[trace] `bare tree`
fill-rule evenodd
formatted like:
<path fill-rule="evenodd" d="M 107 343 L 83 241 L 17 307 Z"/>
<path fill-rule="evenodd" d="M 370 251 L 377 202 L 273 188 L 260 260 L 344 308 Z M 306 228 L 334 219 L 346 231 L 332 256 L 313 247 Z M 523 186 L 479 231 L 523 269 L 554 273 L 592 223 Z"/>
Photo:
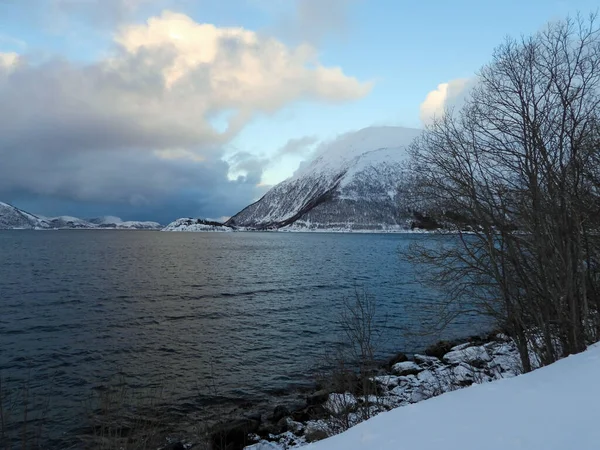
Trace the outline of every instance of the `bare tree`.
<path fill-rule="evenodd" d="M 381 402 L 379 389 L 374 379 L 378 369 L 377 353 L 383 344 L 383 333 L 385 326 L 385 315 L 378 311 L 376 298 L 363 289 L 355 287 L 353 295 L 344 298 L 338 321 L 338 325 L 341 332 L 340 341 L 329 364 L 330 368 L 320 376 L 320 383 L 331 393 L 325 406 L 329 415 L 329 425 L 334 433 L 341 432 L 373 416 L 385 409 Z"/>
<path fill-rule="evenodd" d="M 518 40 L 509 39 L 495 51 L 492 62 L 480 71 L 477 84 L 461 111 L 448 111 L 430 126 L 411 148 L 411 179 L 405 192 L 427 213 L 453 232 L 452 237 L 436 243 L 414 246 L 410 257 L 428 268 L 429 280 L 448 293 L 446 305 L 447 320 L 466 310 L 490 315 L 517 342 L 524 371 L 530 371 L 535 363 L 548 364 L 563 356 L 581 351 L 600 334 L 599 234 L 600 216 L 599 176 L 600 132 L 600 30 L 595 14 L 586 19 L 580 17 L 552 24 L 536 35 Z"/>

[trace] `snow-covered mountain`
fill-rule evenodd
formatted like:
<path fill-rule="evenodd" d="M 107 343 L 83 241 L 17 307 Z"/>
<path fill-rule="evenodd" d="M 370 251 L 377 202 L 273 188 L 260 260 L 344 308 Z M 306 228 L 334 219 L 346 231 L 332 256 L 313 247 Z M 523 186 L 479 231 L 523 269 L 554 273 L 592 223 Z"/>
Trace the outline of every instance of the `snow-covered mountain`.
<path fill-rule="evenodd" d="M 117 229 L 128 229 L 151 230 L 158 230 L 162 228 L 162 225 L 157 222 L 149 221 L 123 221 L 121 218 L 113 216 L 104 216 L 87 220 L 89 222 L 95 224 L 98 228 Z"/>
<path fill-rule="evenodd" d="M 58 216 L 60 217 L 48 218 L 43 218 L 50 224 L 50 228 L 55 229 L 91 229 L 96 228 L 96 225 L 85 220 L 78 218 L 70 216 Z"/>
<path fill-rule="evenodd" d="M 36 229 L 40 230 L 49 229 L 117 229 L 140 230 L 158 230 L 163 227 L 157 222 L 123 221 L 117 217 L 110 216 L 94 219 L 86 220 L 75 217 L 67 216 L 61 216 L 52 218 L 31 214 L 5 203 L 0 202 L 0 229 Z"/>
<path fill-rule="evenodd" d="M 28 213 L 13 206 L 2 202 L 0 202 L 0 229 L 48 229 L 52 227 L 45 218 Z"/>
<path fill-rule="evenodd" d="M 110 226 L 122 222 L 122 219 L 118 217 L 114 216 L 101 216 L 103 217 L 99 217 L 87 219 L 87 221 L 96 225 L 100 225 L 101 226 L 106 225 Z"/>
<path fill-rule="evenodd" d="M 343 135 L 331 143 L 321 146 L 312 162 L 302 168 L 291 178 L 275 186 L 257 202 L 249 206 L 231 218 L 225 225 L 261 229 L 279 228 L 304 230 L 308 229 L 339 230 L 392 230 L 409 228 L 411 216 L 401 208 L 401 199 L 397 198 L 398 187 L 403 175 L 403 162 L 406 158 L 406 147 L 420 134 L 421 130 L 398 127 L 372 127 Z"/>
<path fill-rule="evenodd" d="M 217 222 L 206 221 L 201 219 L 181 218 L 171 223 L 164 228 L 163 231 L 182 232 L 201 232 L 206 231 L 215 232 L 229 232 L 234 230 L 230 227 L 226 226 Z"/>

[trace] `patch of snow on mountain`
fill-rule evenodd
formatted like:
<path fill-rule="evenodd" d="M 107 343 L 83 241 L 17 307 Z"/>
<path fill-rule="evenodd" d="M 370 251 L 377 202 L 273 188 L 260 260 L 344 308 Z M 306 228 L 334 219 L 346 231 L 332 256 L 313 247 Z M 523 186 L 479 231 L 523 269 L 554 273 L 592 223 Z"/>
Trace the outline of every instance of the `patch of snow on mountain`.
<path fill-rule="evenodd" d="M 120 218 L 115 216 L 104 216 L 88 220 L 96 225 L 100 228 L 107 229 L 152 230 L 158 230 L 162 229 L 162 225 L 157 222 L 149 221 L 124 221 Z"/>
<path fill-rule="evenodd" d="M 118 229 L 126 229 L 149 230 L 158 230 L 162 229 L 162 225 L 160 223 L 151 221 L 125 221 L 116 224 Z"/>
<path fill-rule="evenodd" d="M 50 224 L 50 227 L 56 229 L 87 229 L 96 228 L 97 225 L 82 219 L 76 217 L 68 216 L 60 216 L 47 219 Z"/>
<path fill-rule="evenodd" d="M 121 218 L 114 216 L 101 216 L 103 217 L 91 218 L 93 219 L 88 219 L 89 222 L 99 225 L 106 225 L 119 224 L 123 222 Z"/>
<path fill-rule="evenodd" d="M 331 142 L 325 143 L 320 146 L 312 162 L 293 176 L 289 181 L 317 172 L 326 173 L 334 173 L 347 170 L 352 166 L 359 170 L 369 165 L 377 164 L 385 160 L 385 155 L 376 151 L 383 149 L 395 149 L 392 156 L 392 160 L 398 162 L 407 158 L 404 150 L 421 132 L 421 130 L 399 127 L 381 126 L 379 127 L 368 127 L 355 132 L 346 133 Z M 354 172 L 349 172 L 350 177 Z"/>

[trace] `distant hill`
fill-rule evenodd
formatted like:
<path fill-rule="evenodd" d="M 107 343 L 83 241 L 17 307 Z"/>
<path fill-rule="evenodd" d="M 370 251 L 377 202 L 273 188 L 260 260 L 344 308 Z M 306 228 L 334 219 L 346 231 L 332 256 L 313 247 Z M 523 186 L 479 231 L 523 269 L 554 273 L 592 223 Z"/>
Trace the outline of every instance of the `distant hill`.
<path fill-rule="evenodd" d="M 0 229 L 51 229 L 51 224 L 46 219 L 24 211 L 6 203 L 0 202 Z"/>
<path fill-rule="evenodd" d="M 69 216 L 62 216 L 51 218 L 36 215 L 26 212 L 6 203 L 0 202 L 0 229 L 35 229 L 39 230 L 56 229 L 117 229 L 140 230 L 159 230 L 163 226 L 156 222 L 124 221 L 117 217 L 111 216 L 87 220 Z"/>

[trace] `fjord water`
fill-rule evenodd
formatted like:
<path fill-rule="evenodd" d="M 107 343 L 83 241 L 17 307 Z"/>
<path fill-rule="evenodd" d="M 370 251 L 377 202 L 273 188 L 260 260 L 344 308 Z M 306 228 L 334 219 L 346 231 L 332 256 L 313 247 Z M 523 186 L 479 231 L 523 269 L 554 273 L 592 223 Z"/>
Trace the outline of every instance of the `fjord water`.
<path fill-rule="evenodd" d="M 417 284 L 415 268 L 401 258 L 399 251 L 417 239 L 431 239 L 430 235 L 400 234 L 248 233 L 174 233 L 89 230 L 85 231 L 0 231 L 0 376 L 14 384 L 27 380 L 31 395 L 47 400 L 47 426 L 55 435 L 80 427 L 82 404 L 90 393 L 111 383 L 117 376 L 132 388 L 165 387 L 164 401 L 173 411 L 183 416 L 207 410 L 211 405 L 244 402 L 259 404 L 295 386 L 305 385 L 339 336 L 336 323 L 343 299 L 364 286 L 376 299 L 385 321 L 379 325 L 386 331 L 382 354 L 422 347 L 433 338 L 407 337 L 406 331 L 419 331 L 421 323 L 431 319 L 426 307 L 436 302 L 436 294 Z M 448 332 L 457 336 L 474 332 L 472 323 L 458 322 Z"/>

